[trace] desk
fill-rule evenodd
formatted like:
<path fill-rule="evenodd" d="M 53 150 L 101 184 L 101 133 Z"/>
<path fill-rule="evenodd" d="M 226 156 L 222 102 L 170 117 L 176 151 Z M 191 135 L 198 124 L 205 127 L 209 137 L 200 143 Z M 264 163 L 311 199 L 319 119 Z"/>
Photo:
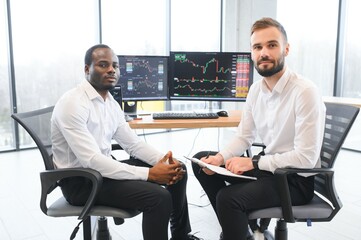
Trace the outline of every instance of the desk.
<path fill-rule="evenodd" d="M 217 119 L 187 119 L 155 120 L 150 116 L 142 116 L 142 120 L 133 120 L 128 123 L 132 129 L 159 129 L 182 128 L 200 128 L 223 127 L 237 127 L 241 119 L 241 111 L 234 110 L 236 111 L 228 111 L 229 117 L 220 117 Z"/>
<path fill-rule="evenodd" d="M 336 97 L 323 97 L 323 101 L 326 102 L 341 104 L 352 105 L 361 108 L 361 99 L 359 98 L 354 98 Z"/>

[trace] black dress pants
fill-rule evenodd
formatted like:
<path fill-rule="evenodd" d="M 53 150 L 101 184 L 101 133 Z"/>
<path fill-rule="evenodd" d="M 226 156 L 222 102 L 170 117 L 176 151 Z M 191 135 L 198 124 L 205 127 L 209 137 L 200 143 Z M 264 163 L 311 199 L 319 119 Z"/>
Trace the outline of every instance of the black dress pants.
<path fill-rule="evenodd" d="M 264 171 L 257 169 L 246 172 L 244 175 L 253 176 L 257 177 L 257 181 L 233 177 L 228 177 L 218 174 L 208 175 L 204 173 L 198 164 L 192 163 L 193 172 L 206 193 L 217 216 L 221 226 L 224 240 L 246 240 L 248 229 L 248 219 L 247 212 L 253 210 L 266 208 L 280 206 L 280 200 L 274 175 L 270 172 Z M 313 196 L 314 184 L 314 177 L 303 177 L 296 174 L 288 175 L 289 186 L 293 205 L 300 205 L 305 204 L 311 200 Z M 197 153 L 194 157 L 199 159 L 207 155 L 208 151 Z M 211 152 L 211 155 L 215 155 L 217 152 Z"/>
<path fill-rule="evenodd" d="M 162 186 L 152 182 L 133 180 L 116 180 L 107 178 L 103 178 L 103 184 L 95 204 L 120 208 L 137 209 L 143 213 L 142 228 L 144 240 L 168 240 L 168 224 L 170 219 L 170 226 L 172 238 L 181 240 L 186 239 L 187 234 L 191 231 L 189 219 L 188 206 L 186 195 L 187 174 L 185 174 L 182 180 L 173 185 L 167 186 Z M 84 205 L 90 193 L 92 185 L 90 180 L 80 177 L 73 177 L 62 180 L 60 184 L 64 196 L 69 203 L 73 205 Z M 133 158 L 122 162 L 132 165 L 150 167 L 151 166 L 137 159 Z M 185 170 L 186 166 L 182 165 Z"/>

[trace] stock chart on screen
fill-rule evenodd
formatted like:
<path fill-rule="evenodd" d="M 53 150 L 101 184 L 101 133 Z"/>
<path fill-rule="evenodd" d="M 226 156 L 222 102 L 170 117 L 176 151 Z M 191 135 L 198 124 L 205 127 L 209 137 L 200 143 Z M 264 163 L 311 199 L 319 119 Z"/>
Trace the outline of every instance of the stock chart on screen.
<path fill-rule="evenodd" d="M 197 100 L 239 101 L 244 101 L 248 93 L 249 87 L 252 83 L 253 75 L 253 66 L 250 52 L 171 52 L 169 60 L 170 68 L 170 78 L 169 85 L 170 99 Z"/>
<path fill-rule="evenodd" d="M 163 100 L 168 98 L 168 57 L 164 56 L 132 56 L 118 55 L 120 72 L 120 77 L 118 83 L 120 85 L 122 92 L 122 99 L 126 101 L 151 100 Z"/>

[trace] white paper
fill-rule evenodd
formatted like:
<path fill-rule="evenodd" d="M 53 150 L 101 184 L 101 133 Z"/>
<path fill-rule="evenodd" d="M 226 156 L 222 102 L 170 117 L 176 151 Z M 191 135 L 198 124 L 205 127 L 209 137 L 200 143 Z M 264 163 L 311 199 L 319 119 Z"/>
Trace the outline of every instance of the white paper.
<path fill-rule="evenodd" d="M 200 160 L 195 158 L 191 158 L 184 156 L 186 159 L 190 160 L 195 163 L 196 163 L 203 168 L 206 168 L 212 171 L 222 175 L 234 177 L 249 179 L 256 180 L 258 179 L 255 177 L 247 176 L 243 175 L 235 174 L 226 169 L 225 168 L 209 164 L 206 163 L 201 161 Z"/>

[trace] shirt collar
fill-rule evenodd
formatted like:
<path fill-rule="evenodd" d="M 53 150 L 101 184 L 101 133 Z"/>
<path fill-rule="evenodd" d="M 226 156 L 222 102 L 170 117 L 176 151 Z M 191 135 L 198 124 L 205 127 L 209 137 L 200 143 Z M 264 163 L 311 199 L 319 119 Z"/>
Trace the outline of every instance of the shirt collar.
<path fill-rule="evenodd" d="M 290 77 L 291 72 L 287 66 L 286 69 L 284 73 L 278 81 L 273 89 L 273 92 L 282 93 L 282 92 L 286 85 L 289 80 L 289 75 Z M 269 93 L 269 91 L 265 82 L 264 77 L 262 80 L 261 89 L 264 94 Z"/>
<path fill-rule="evenodd" d="M 98 98 L 98 99 L 103 101 L 101 102 L 104 102 L 103 98 L 100 95 L 90 83 L 86 80 L 84 80 L 81 84 L 90 100 L 93 100 Z"/>

